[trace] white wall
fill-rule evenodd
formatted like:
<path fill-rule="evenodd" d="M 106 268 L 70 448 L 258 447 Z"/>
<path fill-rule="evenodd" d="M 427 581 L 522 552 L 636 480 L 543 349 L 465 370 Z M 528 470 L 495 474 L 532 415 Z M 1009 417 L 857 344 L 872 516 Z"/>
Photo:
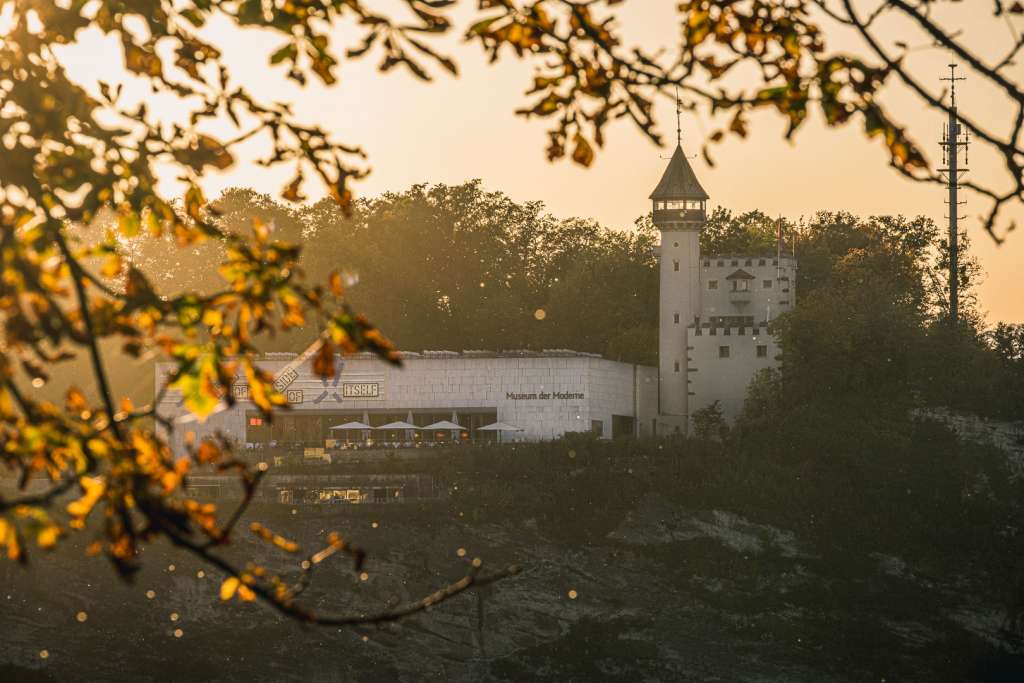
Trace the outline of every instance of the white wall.
<path fill-rule="evenodd" d="M 702 322 L 716 316 L 753 316 L 755 324 L 772 319 L 795 306 L 796 261 L 785 256 L 779 261 L 780 266 L 774 265 L 775 258 L 725 256 L 721 257 L 703 257 L 701 262 Z M 749 283 L 749 303 L 739 303 L 730 294 L 731 282 L 725 279 L 739 269 L 755 276 Z M 717 283 L 717 289 L 710 289 L 711 283 Z M 765 281 L 769 282 L 769 287 L 764 287 Z"/>
<path fill-rule="evenodd" d="M 749 385 L 757 372 L 763 369 L 777 367 L 780 350 L 776 340 L 762 327 L 753 329 L 747 328 L 741 336 L 739 328 L 726 329 L 718 328 L 713 335 L 709 329 L 702 329 L 700 334 L 691 334 L 690 341 L 691 372 L 689 373 L 691 414 L 719 400 L 726 419 L 735 419 L 742 409 Z M 757 357 L 757 346 L 767 346 L 767 356 Z M 724 346 L 729 346 L 729 358 L 721 358 L 719 349 Z"/>
<path fill-rule="evenodd" d="M 632 416 L 648 423 L 656 413 L 657 397 L 656 370 L 586 355 L 478 356 L 442 353 L 421 355 L 408 354 L 403 368 L 396 368 L 364 355 L 339 360 L 339 376 L 325 381 L 313 376 L 309 361 L 298 368 L 298 377 L 285 388 L 285 392 L 301 392 L 301 403 L 293 403 L 291 409 L 301 412 L 360 412 L 364 410 L 438 411 L 479 408 L 497 409 L 497 419 L 525 429 L 514 438 L 537 440 L 556 438 L 567 432 L 591 430 L 591 420 L 601 420 L 603 437 L 612 436 L 612 415 Z M 206 423 L 189 422 L 175 437 L 179 449 L 184 431 L 194 429 L 199 437 L 220 429 L 241 439 L 245 429 L 244 412 L 253 405 L 241 400 L 235 407 L 212 416 Z M 345 398 L 342 389 L 346 382 L 377 384 L 380 394 L 375 398 Z M 177 416 L 184 413 L 178 392 L 168 392 L 159 408 L 162 415 Z M 275 374 L 288 364 L 288 358 L 260 361 L 260 366 Z M 157 382 L 170 366 L 162 364 L 157 367 Z M 240 375 L 235 382 L 245 384 Z"/>
<path fill-rule="evenodd" d="M 700 270 L 699 225 L 689 229 L 662 229 L 659 252 L 660 264 L 659 335 L 659 365 L 661 380 L 661 414 L 668 416 L 680 416 L 684 422 L 688 411 L 686 387 L 687 365 L 687 327 L 699 313 L 701 305 Z M 670 224 L 674 227 L 682 224 Z"/>

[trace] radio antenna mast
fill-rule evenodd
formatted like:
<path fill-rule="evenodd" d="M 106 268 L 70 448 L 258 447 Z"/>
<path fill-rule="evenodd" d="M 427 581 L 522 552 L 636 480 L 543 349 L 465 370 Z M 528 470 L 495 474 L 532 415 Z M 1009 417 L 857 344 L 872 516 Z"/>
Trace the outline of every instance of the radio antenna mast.
<path fill-rule="evenodd" d="M 945 167 L 937 170 L 945 175 L 947 186 L 949 258 L 949 313 L 951 322 L 955 327 L 959 318 L 959 284 L 958 223 L 960 218 L 959 207 L 967 202 L 958 200 L 959 182 L 963 174 L 969 170 L 966 166 L 968 160 L 969 132 L 961 127 L 958 121 L 956 99 L 956 83 L 967 79 L 956 76 L 956 63 L 950 63 L 950 76 L 940 79 L 950 83 L 950 105 L 948 109 L 948 119 L 940 145 L 943 150 L 943 160 Z M 964 167 L 959 166 L 959 152 L 962 147 L 964 151 Z"/>

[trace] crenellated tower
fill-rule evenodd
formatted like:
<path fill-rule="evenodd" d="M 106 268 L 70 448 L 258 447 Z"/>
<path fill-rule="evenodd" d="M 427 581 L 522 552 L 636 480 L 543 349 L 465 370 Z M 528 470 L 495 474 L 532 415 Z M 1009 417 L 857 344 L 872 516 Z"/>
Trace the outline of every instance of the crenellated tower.
<path fill-rule="evenodd" d="M 679 143 L 659 183 L 650 196 L 653 203 L 653 223 L 661 233 L 660 256 L 659 363 L 660 388 L 659 399 L 661 422 L 674 430 L 686 432 L 689 417 L 688 356 L 688 328 L 701 313 L 700 260 L 700 235 L 706 221 L 706 203 L 708 199 Z"/>

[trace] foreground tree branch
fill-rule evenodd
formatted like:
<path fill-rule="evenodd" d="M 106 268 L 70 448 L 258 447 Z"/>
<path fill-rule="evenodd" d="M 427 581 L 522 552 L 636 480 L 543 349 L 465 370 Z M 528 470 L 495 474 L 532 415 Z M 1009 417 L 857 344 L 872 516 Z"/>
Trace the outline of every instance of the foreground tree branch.
<path fill-rule="evenodd" d="M 447 4 L 406 0 L 418 20 L 399 24 L 356 1 L 266 7 L 239 0 L 197 3 L 159 1 L 137 10 L 129 6 L 0 0 L 12 27 L 0 40 L 0 134 L 6 150 L 0 185 L 0 244 L 6 256 L 0 284 L 0 316 L 5 344 L 0 362 L 0 430 L 7 467 L 17 473 L 20 490 L 32 485 L 43 490 L 0 500 L 0 545 L 11 559 L 25 561 L 32 538 L 43 549 L 54 548 L 61 537 L 99 517 L 103 539 L 89 545 L 89 554 L 105 553 L 124 579 L 138 570 L 140 546 L 161 538 L 227 574 L 232 595 L 263 600 L 283 614 L 312 623 L 347 625 L 393 620 L 518 571 L 513 568 L 482 576 L 477 565 L 463 578 L 416 602 L 396 609 L 322 617 L 298 603 L 282 581 L 253 564 L 237 567 L 219 554 L 249 508 L 264 472 L 233 457 L 225 442 L 213 438 L 190 444 L 186 453 L 171 453 L 167 438 L 177 425 L 156 413 L 160 398 L 170 389 L 179 392 L 190 411 L 200 420 L 231 399 L 236 374 L 245 375 L 256 408 L 268 418 L 286 402 L 257 362 L 259 333 L 315 325 L 324 331 L 315 366 L 320 375 L 332 375 L 335 354 L 370 350 L 388 363 L 401 363 L 393 345 L 379 330 L 345 303 L 340 276 L 318 285 L 305 282 L 297 265 L 301 248 L 275 239 L 270 225 L 258 224 L 246 235 L 224 229 L 198 185 L 204 170 L 234 165 L 234 148 L 259 133 L 268 134 L 272 147 L 262 164 L 294 164 L 297 176 L 282 190 L 285 199 L 300 201 L 305 174 L 316 176 L 343 210 L 350 205 L 349 179 L 361 177 L 359 149 L 332 141 L 322 129 L 296 120 L 287 104 L 261 103 L 232 82 L 217 47 L 201 40 L 194 31 L 216 16 L 278 32 L 285 41 L 270 62 L 290 65 L 286 76 L 303 84 L 309 76 L 333 84 L 336 64 L 324 31 L 347 16 L 365 28 L 366 49 L 379 41 L 385 52 L 382 69 L 403 65 L 421 78 L 429 77 L 412 55 L 424 56 L 452 72 L 455 65 L 410 35 L 439 34 L 450 26 L 441 11 Z M 120 38 L 127 71 L 146 80 L 151 90 L 199 103 L 186 125 L 159 120 L 143 105 L 124 107 L 119 88 L 100 82 L 98 98 L 68 79 L 54 49 L 89 27 Z M 148 276 L 131 263 L 127 245 L 146 234 L 150 240 L 170 236 L 180 248 L 216 240 L 227 255 L 219 271 L 224 285 L 213 294 L 156 291 Z M 101 342 L 117 339 L 125 355 L 157 354 L 176 366 L 152 405 L 140 409 L 113 393 Z M 193 498 L 188 486 L 189 473 L 204 467 L 238 474 L 244 499 L 221 523 L 216 506 Z M 66 386 L 64 406 L 30 398 L 18 387 L 21 374 L 37 389 L 52 381 L 53 366 L 83 353 L 92 371 L 92 387 Z M 155 166 L 175 165 L 188 188 L 182 202 L 172 202 L 156 193 Z M 233 122 L 238 132 L 220 139 L 201 132 L 204 122 L 223 119 Z M 333 536 L 327 552 L 315 553 L 303 572 L 335 552 L 351 549 Z M 297 553 L 296 545 L 271 534 L 276 551 Z M 100 218 L 117 228 L 94 236 Z M 142 20 L 149 34 L 139 37 L 131 22 Z"/>

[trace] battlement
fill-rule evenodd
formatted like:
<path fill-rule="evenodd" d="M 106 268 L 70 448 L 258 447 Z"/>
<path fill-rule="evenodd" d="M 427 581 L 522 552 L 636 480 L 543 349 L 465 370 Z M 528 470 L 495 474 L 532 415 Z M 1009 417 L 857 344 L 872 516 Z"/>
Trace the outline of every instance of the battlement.
<path fill-rule="evenodd" d="M 713 326 L 708 323 L 704 323 L 700 326 L 690 325 L 689 328 L 693 336 L 747 336 L 756 337 L 762 335 L 769 335 L 768 325 L 766 324 L 751 326 Z"/>

